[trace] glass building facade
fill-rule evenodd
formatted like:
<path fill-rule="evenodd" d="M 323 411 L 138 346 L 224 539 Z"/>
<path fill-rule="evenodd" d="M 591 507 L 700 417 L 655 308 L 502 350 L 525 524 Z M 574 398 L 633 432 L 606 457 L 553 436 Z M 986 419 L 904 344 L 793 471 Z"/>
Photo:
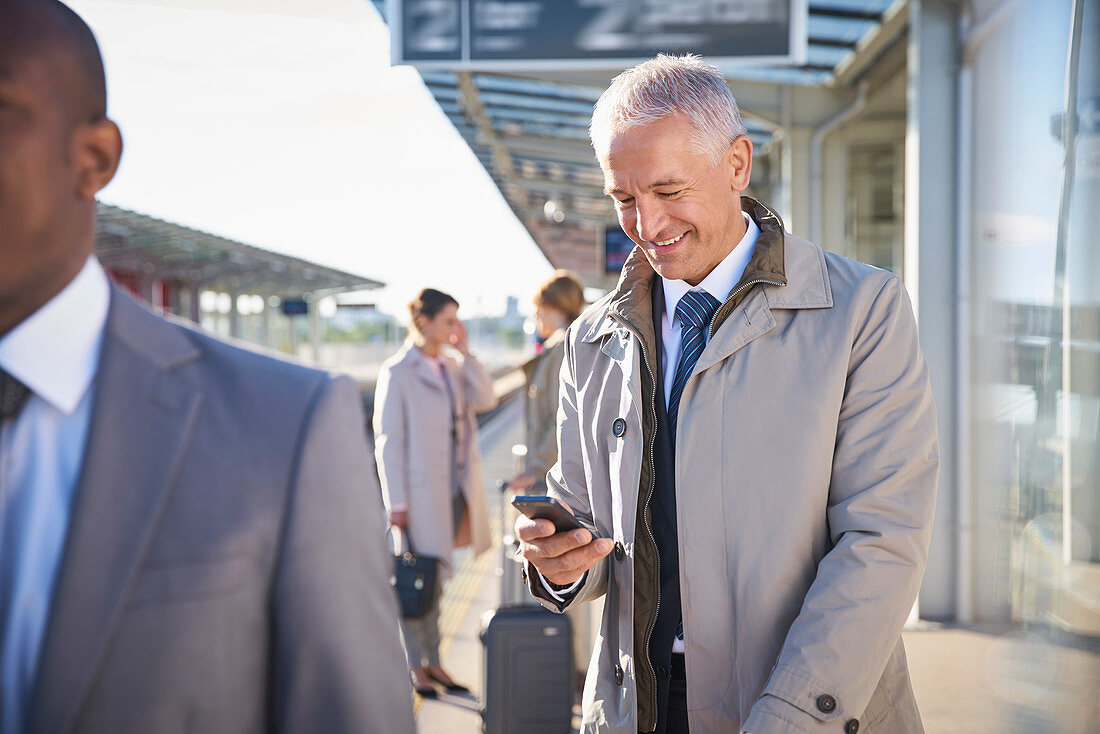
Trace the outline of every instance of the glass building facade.
<path fill-rule="evenodd" d="M 971 226 L 972 430 L 976 567 L 993 583 L 978 583 L 978 617 L 1008 617 L 1020 623 L 1047 626 L 1085 638 L 1100 635 L 1100 292 L 1100 9 L 1095 1 L 1028 0 L 984 42 L 973 60 L 973 105 Z"/>

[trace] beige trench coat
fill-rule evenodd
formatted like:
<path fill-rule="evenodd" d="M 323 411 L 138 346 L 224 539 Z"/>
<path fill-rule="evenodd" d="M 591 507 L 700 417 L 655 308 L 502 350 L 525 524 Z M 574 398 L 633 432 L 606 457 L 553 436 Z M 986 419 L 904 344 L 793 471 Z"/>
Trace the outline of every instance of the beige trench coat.
<path fill-rule="evenodd" d="M 452 550 L 471 544 L 477 555 L 490 548 L 490 535 L 478 445 L 476 414 L 496 406 L 491 378 L 474 356 L 467 357 L 459 364 L 447 357 L 446 366 L 459 408 L 463 438 L 459 447 L 465 458 L 465 470 L 459 480 L 467 505 L 466 519 L 456 538 L 454 531 L 450 452 L 452 424 L 450 402 L 445 386 L 432 369 L 423 353 L 411 342 L 406 342 L 399 351 L 382 365 L 376 386 L 374 415 L 375 451 L 385 506 L 407 505 L 409 516 L 408 533 L 418 553 L 443 559 L 443 579 L 450 577 Z"/>
<path fill-rule="evenodd" d="M 825 252 L 813 244 L 783 232 L 778 217 L 746 198 L 764 232 L 773 229 L 787 285 L 756 284 L 718 327 L 682 392 L 676 442 L 676 492 L 680 579 L 686 641 L 687 702 L 692 733 L 850 732 L 892 734 L 922 732 L 899 636 L 923 577 L 933 515 L 938 456 L 933 400 L 909 299 L 896 276 Z M 573 604 L 606 595 L 601 634 L 594 647 L 583 696 L 583 733 L 636 734 L 638 727 L 635 679 L 640 665 L 634 645 L 635 558 L 639 493 L 644 462 L 643 421 L 651 421 L 652 396 L 643 396 L 643 360 L 651 359 L 654 338 L 650 291 L 656 280 L 645 258 L 636 250 L 626 265 L 618 289 L 588 309 L 570 328 L 562 371 L 559 423 L 560 459 L 548 476 L 549 489 L 622 546 L 590 570 Z M 612 428 L 618 419 L 625 421 L 625 432 Z"/>

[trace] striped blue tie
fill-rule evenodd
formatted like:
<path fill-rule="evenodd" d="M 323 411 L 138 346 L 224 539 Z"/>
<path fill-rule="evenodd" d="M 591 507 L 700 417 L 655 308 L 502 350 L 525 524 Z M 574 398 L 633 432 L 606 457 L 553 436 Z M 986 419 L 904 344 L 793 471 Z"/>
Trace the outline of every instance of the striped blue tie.
<path fill-rule="evenodd" d="M 670 431 L 675 446 L 678 408 L 683 388 L 706 344 L 706 330 L 714 313 L 720 304 L 715 298 L 705 291 L 688 291 L 680 300 L 676 307 L 676 313 L 681 325 L 681 336 L 680 355 L 667 407 Z"/>
<path fill-rule="evenodd" d="M 681 325 L 681 340 L 680 355 L 669 398 L 667 411 L 673 447 L 675 443 L 679 402 L 685 384 L 706 344 L 706 331 L 713 315 L 720 304 L 715 298 L 705 291 L 688 291 L 680 300 L 676 308 L 676 314 Z M 678 626 L 676 636 L 680 641 L 684 639 L 682 619 Z"/>

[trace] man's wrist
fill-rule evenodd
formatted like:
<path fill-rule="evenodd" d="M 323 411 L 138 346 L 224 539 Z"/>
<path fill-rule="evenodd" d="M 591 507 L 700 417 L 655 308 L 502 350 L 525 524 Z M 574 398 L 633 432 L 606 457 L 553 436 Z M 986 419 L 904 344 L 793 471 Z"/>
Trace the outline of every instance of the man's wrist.
<path fill-rule="evenodd" d="M 574 597 L 587 576 L 587 570 L 577 581 L 565 586 L 561 586 L 554 584 L 544 577 L 536 567 L 530 566 L 538 577 L 539 581 L 553 599 L 564 604 L 569 602 Z"/>

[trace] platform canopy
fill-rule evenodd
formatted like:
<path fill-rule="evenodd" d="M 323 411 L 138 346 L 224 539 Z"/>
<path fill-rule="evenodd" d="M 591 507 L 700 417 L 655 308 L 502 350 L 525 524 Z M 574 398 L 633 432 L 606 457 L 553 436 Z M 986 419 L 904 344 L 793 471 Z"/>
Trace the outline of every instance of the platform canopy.
<path fill-rule="evenodd" d="M 552 263 L 603 274 L 601 253 L 607 227 L 616 228 L 613 208 L 602 190 L 603 179 L 589 144 L 587 130 L 594 102 L 619 70 L 595 59 L 590 69 L 572 60 L 560 69 L 532 68 L 504 72 L 498 63 L 487 71 L 456 65 L 455 69 L 424 68 L 420 72 L 427 88 L 500 189 L 508 204 Z M 720 69 L 730 79 L 757 154 L 766 154 L 785 128 L 817 126 L 854 100 L 858 83 L 873 70 L 884 54 L 898 52 L 896 41 L 906 32 L 907 0 L 809 0 L 806 21 L 807 40 L 804 62 L 796 65 L 718 63 Z M 373 0 L 382 17 L 397 4 Z"/>
<path fill-rule="evenodd" d="M 305 294 L 324 295 L 347 291 L 381 288 L 383 282 L 275 252 L 108 204 L 97 203 L 96 254 L 108 270 L 131 275 L 137 280 L 170 282 L 186 287 L 287 298 Z"/>

